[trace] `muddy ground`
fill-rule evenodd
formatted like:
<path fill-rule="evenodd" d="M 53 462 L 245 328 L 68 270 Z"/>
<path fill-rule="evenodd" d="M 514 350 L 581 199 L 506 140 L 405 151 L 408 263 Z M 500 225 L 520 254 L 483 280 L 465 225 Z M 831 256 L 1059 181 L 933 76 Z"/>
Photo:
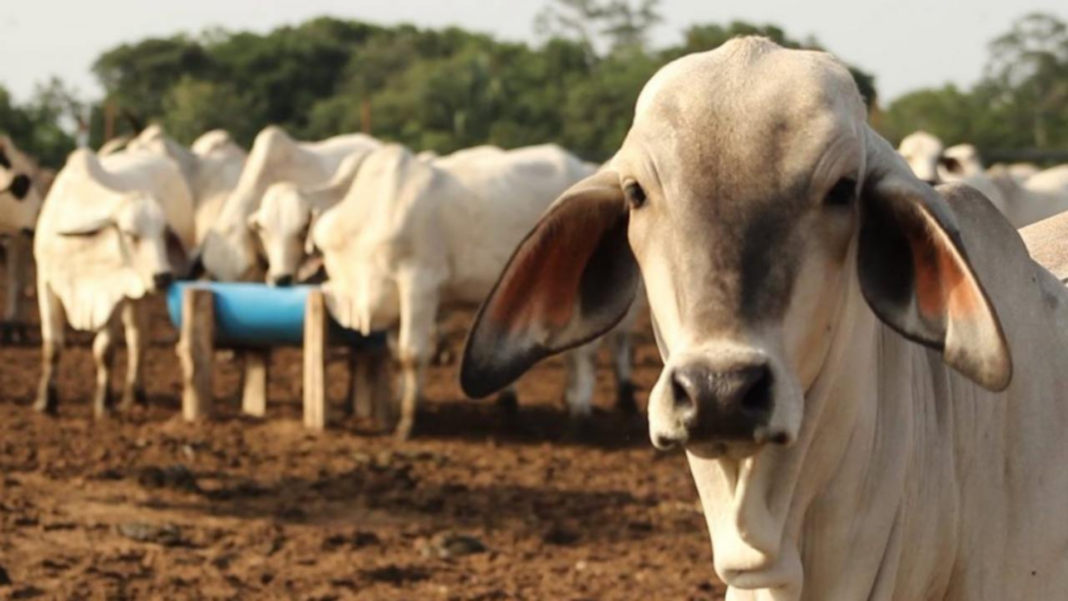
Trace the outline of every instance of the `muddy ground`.
<path fill-rule="evenodd" d="M 0 347 L 0 598 L 83 599 L 720 599 L 722 588 L 714 579 L 707 533 L 683 454 L 654 452 L 647 439 L 644 421 L 611 412 L 613 383 L 607 368 L 601 367 L 593 429 L 579 440 L 569 434 L 562 402 L 563 373 L 560 361 L 544 363 L 520 382 L 521 413 L 517 424 L 504 419 L 492 402 L 465 400 L 456 383 L 456 361 L 469 315 L 452 316 L 447 327 L 451 364 L 433 367 L 414 440 L 402 444 L 374 431 L 371 422 L 335 418 L 334 427 L 324 434 L 308 434 L 300 424 L 300 357 L 297 349 L 277 349 L 271 360 L 268 419 L 252 420 L 239 413 L 240 361 L 217 354 L 213 421 L 187 425 L 179 417 L 180 373 L 174 349 L 177 334 L 166 320 L 162 302 L 156 300 L 146 376 L 149 405 L 101 422 L 91 418 L 90 397 L 94 375 L 88 336 L 77 336 L 60 364 L 60 416 L 47 418 L 30 410 L 39 371 L 38 331 L 25 345 Z M 640 406 L 659 371 L 659 361 L 649 334 L 642 334 L 636 350 Z M 348 381 L 344 349 L 333 350 L 327 377 L 335 412 L 339 414 Z M 111 387 L 118 394 L 126 356 L 120 351 Z"/>

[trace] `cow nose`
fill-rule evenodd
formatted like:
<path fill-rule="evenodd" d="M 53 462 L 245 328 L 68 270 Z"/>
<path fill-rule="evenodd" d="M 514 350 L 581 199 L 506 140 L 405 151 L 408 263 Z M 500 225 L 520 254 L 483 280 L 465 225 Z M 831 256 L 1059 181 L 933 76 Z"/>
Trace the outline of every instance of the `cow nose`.
<path fill-rule="evenodd" d="M 153 276 L 153 281 L 154 285 L 157 290 L 164 290 L 173 282 L 174 278 L 170 272 L 163 273 L 158 273 Z"/>
<path fill-rule="evenodd" d="M 272 278 L 272 285 L 280 287 L 287 287 L 292 285 L 294 279 L 291 274 L 285 274 L 287 275 L 277 276 Z"/>
<path fill-rule="evenodd" d="M 773 405 L 771 369 L 765 363 L 737 366 L 724 370 L 711 368 L 699 362 L 677 367 L 672 373 L 671 384 L 674 409 L 688 440 L 696 442 L 709 441 L 735 442 L 754 441 L 770 419 Z"/>

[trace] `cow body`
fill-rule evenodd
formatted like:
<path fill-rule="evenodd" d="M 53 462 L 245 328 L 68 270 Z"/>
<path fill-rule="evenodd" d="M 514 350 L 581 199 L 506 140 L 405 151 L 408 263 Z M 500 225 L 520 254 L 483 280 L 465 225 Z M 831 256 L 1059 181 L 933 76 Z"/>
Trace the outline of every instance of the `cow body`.
<path fill-rule="evenodd" d="M 477 305 L 491 289 L 511 250 L 554 198 L 571 184 L 592 172 L 585 164 L 556 146 L 538 146 L 507 152 L 486 148 L 430 162 L 420 161 L 400 146 L 387 146 L 368 156 L 345 199 L 317 222 L 312 233 L 315 245 L 322 250 L 329 281 L 324 289 L 329 309 L 342 325 L 367 332 L 398 327 L 396 350 L 403 376 L 402 415 L 396 431 L 402 437 L 410 434 L 424 370 L 432 355 L 435 324 L 441 306 Z M 588 416 L 593 389 L 592 349 L 583 349 L 574 359 L 580 366 L 567 395 L 573 415 Z M 621 384 L 629 395 L 629 371 L 624 371 Z M 627 353 L 625 343 L 616 347 Z"/>
<path fill-rule="evenodd" d="M 169 137 L 157 126 L 150 126 L 128 143 L 128 151 L 149 153 L 170 158 L 178 165 L 192 196 L 194 216 L 195 242 L 198 247 L 216 222 L 224 203 L 237 185 L 247 158 L 246 153 L 229 139 L 228 133 L 217 130 L 206 134 L 194 143 L 200 151 L 187 149 Z"/>
<path fill-rule="evenodd" d="M 114 344 L 123 326 L 130 355 L 122 404 L 126 406 L 144 398 L 141 364 L 146 343 L 145 296 L 167 285 L 174 276 L 177 259 L 190 251 L 193 243 L 192 201 L 178 167 L 167 158 L 121 152 L 100 159 L 88 150 L 73 152 L 45 201 L 34 243 L 43 345 L 41 379 L 35 409 L 54 413 L 59 407 L 53 377 L 65 341 L 65 326 L 96 333 L 92 350 L 98 367 L 93 408 L 99 417 L 110 409 L 108 384 Z"/>
<path fill-rule="evenodd" d="M 300 186 L 314 186 L 328 181 L 345 158 L 354 152 L 363 152 L 378 145 L 377 140 L 361 134 L 338 136 L 319 142 L 297 142 L 279 128 L 271 126 L 257 136 L 237 185 L 224 202 L 214 225 L 204 238 L 202 257 L 205 268 L 214 278 L 225 281 L 256 279 L 259 253 L 248 225 L 248 219 L 257 209 L 267 188 L 272 184 L 280 182 L 292 182 Z"/>
<path fill-rule="evenodd" d="M 1068 497 L 1067 374 L 1060 367 L 1068 357 L 1068 290 L 1031 258 L 1015 229 L 979 191 L 963 183 L 929 186 L 865 122 L 865 107 L 846 69 L 827 54 L 783 49 L 764 39 L 743 38 L 666 65 L 643 89 L 626 142 L 605 169 L 564 193 L 515 251 L 473 326 L 460 374 L 464 391 L 477 396 L 507 384 L 540 358 L 574 346 L 608 329 L 625 314 L 644 280 L 664 369 L 649 396 L 650 437 L 656 447 L 684 446 L 705 513 L 717 573 L 728 586 L 727 600 L 824 601 L 944 601 L 1059 598 L 1068 587 L 1068 523 L 1062 517 Z M 1047 257 L 1058 253 L 1041 248 L 1051 237 L 1032 240 L 1032 250 Z"/>

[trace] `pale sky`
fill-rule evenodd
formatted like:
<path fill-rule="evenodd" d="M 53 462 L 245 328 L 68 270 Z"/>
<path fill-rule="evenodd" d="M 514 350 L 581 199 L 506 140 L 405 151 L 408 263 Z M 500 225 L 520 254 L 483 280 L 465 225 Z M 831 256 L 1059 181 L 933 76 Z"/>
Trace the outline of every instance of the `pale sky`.
<path fill-rule="evenodd" d="M 101 52 L 120 43 L 220 26 L 226 29 L 264 32 L 283 24 L 295 24 L 322 14 L 386 24 L 409 22 L 425 27 L 453 25 L 492 34 L 500 39 L 537 41 L 532 22 L 546 0 L 1 0 L 0 5 L 0 81 L 22 101 L 30 95 L 36 83 L 56 74 L 72 85 L 85 97 L 96 98 L 101 92 L 90 71 L 90 64 Z M 981 75 L 988 41 L 1007 30 L 1013 19 L 1029 12 L 1044 11 L 1068 18 L 1065 0 L 921 0 L 874 1 L 839 0 L 661 0 L 665 22 L 656 29 L 653 41 L 660 47 L 680 40 L 681 31 L 690 24 L 738 20 L 775 23 L 799 39 L 813 33 L 829 50 L 875 74 L 883 102 L 913 89 L 950 82 L 968 86 Z"/>

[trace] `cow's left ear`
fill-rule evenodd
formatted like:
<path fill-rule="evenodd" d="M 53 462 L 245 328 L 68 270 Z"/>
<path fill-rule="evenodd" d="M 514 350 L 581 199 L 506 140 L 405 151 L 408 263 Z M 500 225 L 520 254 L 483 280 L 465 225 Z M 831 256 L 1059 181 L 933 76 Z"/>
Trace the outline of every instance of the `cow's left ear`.
<path fill-rule="evenodd" d="M 627 238 L 629 214 L 617 172 L 602 171 L 573 186 L 554 203 L 516 250 L 480 311 L 469 335 L 461 367 L 460 380 L 465 393 L 473 397 L 485 396 L 511 383 L 541 359 L 587 342 L 608 331 L 624 317 L 638 290 L 640 275 Z"/>
<path fill-rule="evenodd" d="M 938 190 L 917 179 L 886 142 L 869 130 L 867 167 L 860 211 L 861 217 L 857 265 L 861 289 L 869 305 L 882 321 L 909 339 L 941 351 L 947 364 L 987 389 L 998 391 L 1007 388 L 1012 376 L 1011 355 L 996 311 L 971 265 L 950 205 Z M 965 185 L 939 188 L 949 194 L 981 194 Z"/>

